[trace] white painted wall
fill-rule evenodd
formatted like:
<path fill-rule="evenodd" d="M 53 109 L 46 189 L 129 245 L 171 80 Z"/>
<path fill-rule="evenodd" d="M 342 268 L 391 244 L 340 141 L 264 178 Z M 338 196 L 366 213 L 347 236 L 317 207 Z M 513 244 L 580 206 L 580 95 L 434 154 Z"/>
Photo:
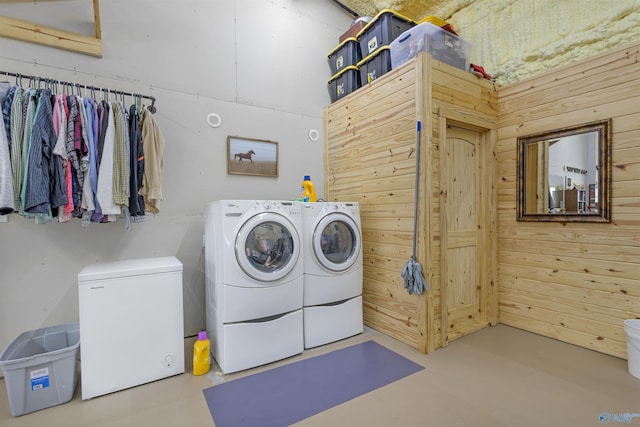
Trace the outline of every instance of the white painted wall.
<path fill-rule="evenodd" d="M 597 183 L 597 172 L 595 167 L 597 159 L 597 133 L 593 131 L 593 134 L 587 134 L 575 135 L 563 138 L 549 147 L 549 174 L 567 178 L 571 178 L 572 186 L 582 187 L 582 189 L 588 189 L 588 185 L 592 183 Z M 588 171 L 586 174 L 579 173 L 565 169 L 568 167 L 582 169 Z"/>
<path fill-rule="evenodd" d="M 0 70 L 27 74 L 156 96 L 156 117 L 166 141 L 162 212 L 126 232 L 123 221 L 83 228 L 78 219 L 66 224 L 38 225 L 12 214 L 8 223 L 0 223 L 0 349 L 5 347 L 22 331 L 78 320 L 77 274 L 86 264 L 133 258 L 174 255 L 184 263 L 185 336 L 193 335 L 205 326 L 204 309 L 203 209 L 206 203 L 217 199 L 288 199 L 298 196 L 303 175 L 311 175 L 321 198 L 324 178 L 322 108 L 330 102 L 326 85 L 330 72 L 326 56 L 353 19 L 330 0 L 108 0 L 100 4 L 104 56 L 98 58 L 0 37 Z M 90 0 L 2 3 L 0 14 L 90 34 L 93 28 Z M 226 138 L 229 134 L 279 142 L 279 178 L 267 178 L 227 175 Z M 223 119 L 220 128 L 207 126 L 206 116 L 214 112 Z M 310 129 L 318 130 L 320 138 L 314 142 L 307 138 Z"/>

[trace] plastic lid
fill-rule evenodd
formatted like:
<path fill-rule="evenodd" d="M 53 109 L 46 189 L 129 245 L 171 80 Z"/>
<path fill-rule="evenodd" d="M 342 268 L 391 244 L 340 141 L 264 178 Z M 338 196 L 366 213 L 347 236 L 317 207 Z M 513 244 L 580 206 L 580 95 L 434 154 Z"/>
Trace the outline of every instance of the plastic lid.
<path fill-rule="evenodd" d="M 328 80 L 327 83 L 331 83 L 331 82 L 344 74 L 346 75 L 346 73 L 350 70 L 354 70 L 359 73 L 359 68 L 355 66 L 351 65 L 351 66 L 344 67 L 343 69 L 339 71 Z"/>
<path fill-rule="evenodd" d="M 327 56 L 329 57 L 335 53 L 341 48 L 348 43 L 353 42 L 358 43 L 358 39 L 354 37 L 350 37 L 345 39 L 342 42 L 336 46 L 333 50 L 329 52 Z"/>
<path fill-rule="evenodd" d="M 361 60 L 357 63 L 357 67 L 359 67 L 365 64 L 379 54 L 386 50 L 390 51 L 390 45 L 386 45 L 380 47 Z"/>
<path fill-rule="evenodd" d="M 205 331 L 200 331 L 198 334 L 198 340 L 206 340 L 207 338 L 207 332 Z"/>
<path fill-rule="evenodd" d="M 373 27 L 376 22 L 381 17 L 386 14 L 390 14 L 407 22 L 411 24 L 415 24 L 415 22 L 409 18 L 405 16 L 396 13 L 390 9 L 383 9 L 374 17 L 369 21 L 365 27 L 364 27 L 357 33 L 356 38 L 359 40 L 364 33 Z"/>
<path fill-rule="evenodd" d="M 305 182 L 306 181 L 310 180 L 310 176 L 309 175 L 305 175 L 304 178 Z"/>

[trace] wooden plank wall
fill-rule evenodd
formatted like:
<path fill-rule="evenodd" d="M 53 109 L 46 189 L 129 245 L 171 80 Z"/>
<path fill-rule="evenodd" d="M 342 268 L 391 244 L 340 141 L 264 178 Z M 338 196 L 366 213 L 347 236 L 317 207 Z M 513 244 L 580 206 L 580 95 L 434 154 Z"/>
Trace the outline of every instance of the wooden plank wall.
<path fill-rule="evenodd" d="M 402 268 L 411 255 L 412 248 L 415 171 L 416 123 L 418 112 L 416 97 L 416 84 L 420 70 L 415 67 L 402 67 L 381 77 L 325 109 L 325 168 L 326 200 L 357 201 L 360 205 L 363 240 L 363 313 L 365 324 L 417 348 L 419 344 L 418 317 L 420 298 L 405 292 L 401 275 Z"/>
<path fill-rule="evenodd" d="M 328 200 L 360 202 L 363 237 L 364 263 L 363 299 L 365 324 L 425 352 L 429 352 L 442 345 L 440 330 L 440 290 L 439 153 L 438 148 L 440 135 L 446 131 L 438 127 L 446 116 L 460 123 L 470 123 L 479 128 L 495 129 L 497 120 L 497 93 L 492 84 L 468 73 L 438 62 L 424 54 L 407 64 L 390 72 L 325 109 L 325 193 Z M 427 295 L 408 295 L 400 273 L 412 252 L 415 176 L 416 120 L 422 120 L 418 248 L 416 257 L 423 268 L 430 290 Z"/>
<path fill-rule="evenodd" d="M 615 356 L 626 358 L 626 338 L 623 326 L 624 319 L 640 317 L 640 44 L 635 44 L 499 89 L 499 122 L 497 152 L 499 303 L 499 322 Z M 516 143 L 519 136 L 612 117 L 612 222 L 608 224 L 584 223 L 537 223 L 516 221 Z"/>
<path fill-rule="evenodd" d="M 480 289 L 480 312 L 463 321 L 451 322 L 443 329 L 439 321 L 440 339 L 438 346 L 446 345 L 450 341 L 475 331 L 489 324 L 496 325 L 498 320 L 497 290 L 498 284 L 496 274 L 497 265 L 496 234 L 496 200 L 495 183 L 496 179 L 495 158 L 495 144 L 498 113 L 496 85 L 486 80 L 480 79 L 466 72 L 437 61 L 432 61 L 431 74 L 432 122 L 433 126 L 432 145 L 433 149 L 432 160 L 434 165 L 431 182 L 431 191 L 433 203 L 432 216 L 434 224 L 431 251 L 440 257 L 441 229 L 440 220 L 441 190 L 440 181 L 441 173 L 440 148 L 442 139 L 447 137 L 447 128 L 451 125 L 478 131 L 483 135 L 478 154 L 481 166 L 479 182 L 476 183 L 481 190 L 478 212 L 479 227 L 482 231 L 478 245 L 483 276 L 479 277 L 477 285 Z M 435 311 L 438 321 L 441 317 L 439 294 Z"/>

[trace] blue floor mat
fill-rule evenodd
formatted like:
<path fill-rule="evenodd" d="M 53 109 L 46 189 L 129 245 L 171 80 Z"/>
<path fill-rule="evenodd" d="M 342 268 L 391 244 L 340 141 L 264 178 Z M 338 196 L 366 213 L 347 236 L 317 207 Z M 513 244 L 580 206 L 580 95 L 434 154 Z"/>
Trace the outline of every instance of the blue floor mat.
<path fill-rule="evenodd" d="M 203 391 L 216 427 L 255 426 L 265 427 L 276 426 L 280 427 L 287 426 L 424 369 L 425 368 L 372 341 L 368 341 L 349 347 L 214 386 Z"/>

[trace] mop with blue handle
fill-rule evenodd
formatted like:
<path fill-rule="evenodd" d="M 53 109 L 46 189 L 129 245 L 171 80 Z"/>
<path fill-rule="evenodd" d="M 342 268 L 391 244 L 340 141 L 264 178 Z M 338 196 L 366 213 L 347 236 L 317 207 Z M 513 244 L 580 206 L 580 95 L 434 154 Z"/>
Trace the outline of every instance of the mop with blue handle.
<path fill-rule="evenodd" d="M 418 213 L 419 187 L 420 155 L 420 146 L 421 124 L 419 120 L 417 123 L 417 138 L 416 161 L 415 199 L 414 212 L 413 237 L 413 250 L 411 259 L 405 265 L 401 274 L 404 280 L 404 286 L 409 294 L 421 294 L 429 290 L 428 286 L 424 277 L 422 268 L 416 260 L 417 221 Z"/>

